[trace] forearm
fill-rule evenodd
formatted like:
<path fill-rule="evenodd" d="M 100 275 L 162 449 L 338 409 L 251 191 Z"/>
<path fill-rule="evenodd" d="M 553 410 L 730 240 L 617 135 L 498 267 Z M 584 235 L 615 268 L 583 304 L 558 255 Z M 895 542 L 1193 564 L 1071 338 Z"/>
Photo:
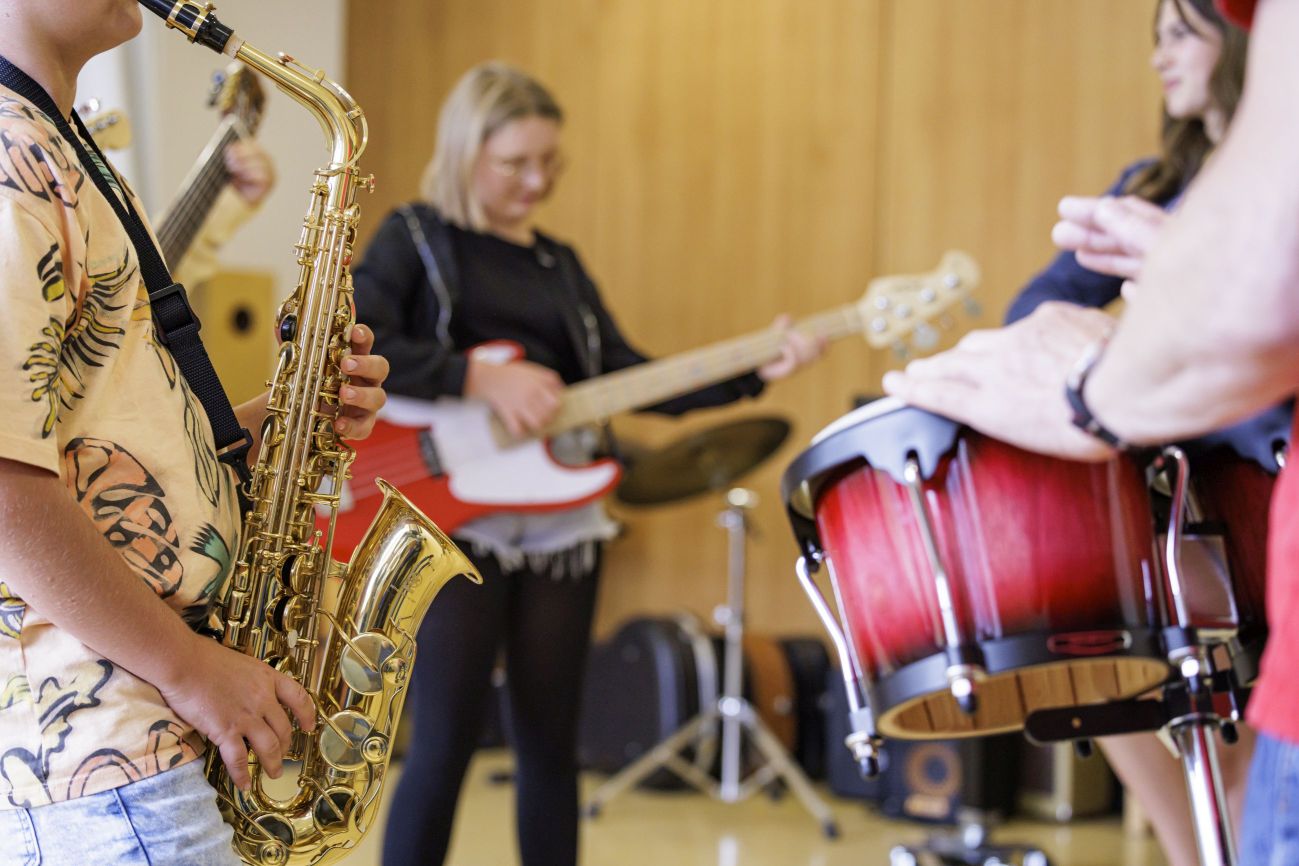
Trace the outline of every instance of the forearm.
<path fill-rule="evenodd" d="M 1227 140 L 1188 194 L 1182 210 L 1166 227 L 1143 267 L 1141 286 L 1087 386 L 1086 396 L 1097 417 L 1118 434 L 1134 442 L 1151 443 L 1189 437 L 1235 422 L 1293 393 L 1299 383 L 1299 306 L 1294 295 L 1299 282 L 1299 151 L 1293 144 L 1299 132 L 1299 99 L 1290 83 L 1299 69 L 1292 45 L 1299 26 L 1297 3 L 1262 3 L 1250 61 L 1251 83 Z"/>
<path fill-rule="evenodd" d="M 184 672 L 196 636 L 177 613 L 161 600 L 99 533 L 56 476 L 35 467 L 0 459 L 0 512 L 5 530 L 0 541 L 0 568 L 11 591 L 46 618 L 101 655 L 155 685 L 175 682 Z"/>

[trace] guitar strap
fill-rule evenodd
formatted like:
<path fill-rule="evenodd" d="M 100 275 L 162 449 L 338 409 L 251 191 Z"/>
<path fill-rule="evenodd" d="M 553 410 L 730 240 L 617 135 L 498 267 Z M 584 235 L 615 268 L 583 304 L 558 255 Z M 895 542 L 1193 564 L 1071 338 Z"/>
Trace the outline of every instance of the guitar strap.
<path fill-rule="evenodd" d="M 449 350 L 453 349 L 449 329 L 455 295 L 442 274 L 417 214 L 409 203 L 400 207 L 398 211 L 403 218 L 423 264 L 426 279 L 439 303 L 438 317 L 435 327 L 435 335 L 442 346 Z"/>
<path fill-rule="evenodd" d="M 598 320 L 588 304 L 581 299 L 580 276 L 574 258 L 558 244 L 541 235 L 537 249 L 538 261 L 545 267 L 558 267 L 571 306 L 563 311 L 569 335 L 587 377 L 595 377 L 603 372 L 602 344 Z M 426 281 L 437 299 L 439 308 L 434 334 L 443 347 L 453 349 L 449 330 L 454 304 L 458 297 L 458 287 L 446 278 L 419 215 L 410 203 L 398 208 L 423 265 Z"/>
<path fill-rule="evenodd" d="M 251 478 L 246 457 L 253 441 L 250 432 L 240 425 L 198 334 L 201 324 L 190 306 L 184 287 L 173 280 L 151 236 L 128 195 L 119 192 L 120 182 L 74 109 L 71 120 L 78 126 L 76 132 L 44 88 L 7 59 L 0 57 L 0 83 L 29 101 L 46 115 L 77 154 L 83 168 L 112 207 L 135 250 L 149 298 L 157 337 L 172 354 L 183 377 L 202 405 L 212 427 L 218 459 L 234 470 L 238 477 L 241 502 L 244 506 L 244 484 Z"/>

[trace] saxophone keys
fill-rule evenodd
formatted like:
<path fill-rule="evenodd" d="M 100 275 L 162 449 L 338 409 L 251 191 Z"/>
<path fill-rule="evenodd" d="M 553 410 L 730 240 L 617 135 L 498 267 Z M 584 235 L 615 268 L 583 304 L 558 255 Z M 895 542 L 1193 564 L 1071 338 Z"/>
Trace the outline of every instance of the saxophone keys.
<path fill-rule="evenodd" d="M 366 739 L 362 746 L 362 754 L 369 763 L 378 764 L 386 760 L 389 753 L 389 739 L 385 735 L 376 733 Z"/>
<path fill-rule="evenodd" d="M 352 790 L 344 787 L 332 787 L 318 798 L 313 805 L 312 813 L 317 826 L 329 830 L 337 830 L 347 828 L 351 823 L 356 810 L 357 798 Z"/>
<path fill-rule="evenodd" d="M 380 633 L 366 632 L 348 641 L 341 655 L 340 669 L 343 680 L 354 691 L 367 695 L 381 693 L 388 674 L 403 672 L 400 666 L 395 672 L 390 662 L 395 659 L 396 645 L 389 639 Z M 398 657 L 398 662 L 404 665 Z"/>
<path fill-rule="evenodd" d="M 296 833 L 291 823 L 280 815 L 270 813 L 260 815 L 253 819 L 253 824 L 264 838 L 256 842 L 257 862 L 263 866 L 281 866 L 288 862 L 290 850 L 296 840 Z"/>
<path fill-rule="evenodd" d="M 319 748 L 321 757 L 333 768 L 346 772 L 354 772 L 361 769 L 368 763 L 365 756 L 366 743 L 373 733 L 373 725 L 363 714 L 353 710 L 345 710 L 333 715 L 319 732 Z"/>

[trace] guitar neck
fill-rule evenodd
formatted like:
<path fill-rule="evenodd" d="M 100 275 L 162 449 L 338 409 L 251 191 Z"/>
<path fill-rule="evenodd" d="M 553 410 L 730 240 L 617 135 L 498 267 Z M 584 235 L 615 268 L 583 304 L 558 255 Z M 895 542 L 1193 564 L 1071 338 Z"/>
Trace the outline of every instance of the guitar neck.
<path fill-rule="evenodd" d="M 750 371 L 778 358 L 784 341 L 783 334 L 770 328 L 677 355 L 637 365 L 575 384 L 565 389 L 562 408 L 542 435 L 551 436 L 572 428 L 603 420 L 628 411 L 643 408 Z M 856 305 L 851 304 L 801 320 L 792 328 L 809 336 L 832 340 L 862 332 L 862 322 Z"/>
<path fill-rule="evenodd" d="M 216 131 L 183 184 L 179 194 L 158 227 L 157 232 L 164 259 L 171 268 L 176 268 L 188 252 L 229 178 L 224 159 L 225 149 L 239 137 L 233 123 L 227 120 Z"/>

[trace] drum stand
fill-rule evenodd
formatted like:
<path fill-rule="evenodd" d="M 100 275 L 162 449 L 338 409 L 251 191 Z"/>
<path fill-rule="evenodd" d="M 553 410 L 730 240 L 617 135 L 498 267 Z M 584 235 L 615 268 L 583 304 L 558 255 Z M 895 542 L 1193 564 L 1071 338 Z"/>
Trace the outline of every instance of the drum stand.
<path fill-rule="evenodd" d="M 706 709 L 598 788 L 583 810 L 587 817 L 596 818 L 610 800 L 639 783 L 660 768 L 666 768 L 700 791 L 727 804 L 742 801 L 777 780 L 782 781 L 818 822 L 826 838 L 836 838 L 840 831 L 832 813 L 812 788 L 810 781 L 757 714 L 743 694 L 743 648 L 746 543 L 749 530 L 748 511 L 758 503 L 755 493 L 736 487 L 726 494 L 727 507 L 718 515 L 718 524 L 728 532 L 728 576 L 727 603 L 718 607 L 714 617 L 725 633 L 723 688 L 715 705 Z M 720 725 L 721 771 L 718 781 L 680 755 L 683 749 L 716 735 Z M 742 745 L 746 735 L 764 762 L 742 779 Z"/>
<path fill-rule="evenodd" d="M 1161 458 L 1164 466 L 1173 472 L 1172 504 L 1164 553 L 1165 575 L 1175 625 L 1164 630 L 1165 648 L 1175 671 L 1160 700 L 1130 700 L 1114 704 L 1039 711 L 1028 716 L 1025 733 L 1034 741 L 1045 742 L 1167 729 L 1179 752 L 1187 788 L 1201 866 L 1237 866 L 1238 862 L 1221 777 L 1214 731 L 1219 731 L 1227 744 L 1237 741 L 1235 722 L 1241 719 L 1247 694 L 1232 670 L 1217 671 L 1214 659 L 1215 650 L 1228 647 L 1233 630 L 1197 625 L 1189 603 L 1191 570 L 1185 567 L 1183 553 L 1194 549 L 1198 539 L 1183 538 L 1184 517 L 1188 506 L 1188 463 L 1180 448 L 1169 447 Z M 1215 696 L 1226 703 L 1226 717 L 1221 716 Z"/>

